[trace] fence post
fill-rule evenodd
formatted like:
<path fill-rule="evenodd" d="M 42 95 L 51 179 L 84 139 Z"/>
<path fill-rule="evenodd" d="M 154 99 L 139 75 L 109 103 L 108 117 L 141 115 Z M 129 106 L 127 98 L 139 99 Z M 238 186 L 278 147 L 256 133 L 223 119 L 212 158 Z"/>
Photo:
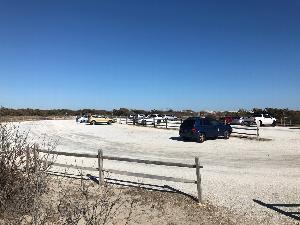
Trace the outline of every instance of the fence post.
<path fill-rule="evenodd" d="M 126 116 L 126 125 L 128 122 L 128 118 Z"/>
<path fill-rule="evenodd" d="M 29 145 L 27 145 L 26 150 L 26 172 L 28 175 L 29 171 L 29 167 L 30 153 L 29 154 L 30 149 Z"/>
<path fill-rule="evenodd" d="M 105 183 L 104 182 L 103 165 L 103 152 L 100 148 L 100 150 L 98 150 L 98 162 L 99 178 L 99 186 L 100 186 Z"/>
<path fill-rule="evenodd" d="M 256 128 L 257 134 L 257 138 L 259 138 L 259 129 L 260 123 L 257 123 L 257 130 Z"/>
<path fill-rule="evenodd" d="M 180 120 L 182 125 L 182 118 Z"/>
<path fill-rule="evenodd" d="M 38 172 L 39 168 L 37 167 L 39 167 L 38 162 L 38 155 L 37 148 L 38 148 L 37 144 L 34 144 L 33 148 L 34 160 L 34 168 L 35 172 Z"/>
<path fill-rule="evenodd" d="M 156 127 L 155 122 L 155 118 L 154 116 L 153 121 L 154 129 Z"/>
<path fill-rule="evenodd" d="M 199 157 L 195 157 L 196 170 L 197 182 L 197 186 L 198 200 L 199 205 L 202 201 L 202 194 L 201 183 L 201 179 L 200 168 Z"/>
<path fill-rule="evenodd" d="M 81 180 L 80 178 L 80 183 L 82 191 L 84 190 L 83 185 L 83 177 L 82 168 L 80 171 L 80 176 Z"/>
<path fill-rule="evenodd" d="M 168 129 L 168 119 L 164 120 L 166 121 L 166 129 Z"/>

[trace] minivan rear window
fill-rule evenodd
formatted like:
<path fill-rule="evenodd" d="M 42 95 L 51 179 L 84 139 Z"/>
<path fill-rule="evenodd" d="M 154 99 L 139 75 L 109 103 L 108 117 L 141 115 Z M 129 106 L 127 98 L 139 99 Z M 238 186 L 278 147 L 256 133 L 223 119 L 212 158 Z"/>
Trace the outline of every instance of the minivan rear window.
<path fill-rule="evenodd" d="M 195 123 L 195 119 L 189 119 L 185 120 L 182 124 L 182 127 L 185 128 L 192 128 L 193 127 Z"/>

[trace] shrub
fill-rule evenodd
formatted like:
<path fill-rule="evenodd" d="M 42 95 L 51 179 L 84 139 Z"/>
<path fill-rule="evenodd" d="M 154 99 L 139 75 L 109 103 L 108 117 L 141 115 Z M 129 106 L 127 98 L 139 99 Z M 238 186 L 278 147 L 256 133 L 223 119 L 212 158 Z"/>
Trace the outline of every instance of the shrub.
<path fill-rule="evenodd" d="M 47 185 L 47 177 L 45 172 L 49 169 L 48 162 L 52 160 L 48 154 L 41 155 L 37 155 L 38 145 L 29 143 L 28 132 L 24 132 L 20 131 L 19 127 L 13 124 L 5 123 L 1 123 L 0 126 L 0 203 L 0 215 L 4 215 L 5 219 L 12 221 L 25 215 L 32 214 L 33 212 L 32 218 L 35 218 L 34 212 L 33 208 L 37 207 L 37 201 L 39 196 L 46 191 Z M 55 147 L 55 144 L 45 143 L 42 145 L 52 151 Z"/>

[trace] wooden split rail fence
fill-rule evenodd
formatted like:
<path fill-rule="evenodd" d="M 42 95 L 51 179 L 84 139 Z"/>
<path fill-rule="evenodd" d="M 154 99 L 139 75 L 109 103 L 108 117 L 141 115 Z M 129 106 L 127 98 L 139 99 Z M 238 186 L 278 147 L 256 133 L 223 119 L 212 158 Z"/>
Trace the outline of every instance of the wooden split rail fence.
<path fill-rule="evenodd" d="M 183 119 L 171 120 L 165 120 L 157 119 L 153 118 L 153 121 L 148 121 L 148 120 L 143 123 L 139 124 L 132 119 L 126 117 L 124 118 L 120 117 L 122 118 L 118 118 L 118 122 L 121 124 L 138 125 L 146 126 L 151 127 L 159 128 L 172 129 L 179 129 L 179 128 L 183 121 Z"/>
<path fill-rule="evenodd" d="M 90 167 L 85 167 L 52 162 L 51 165 L 60 167 L 77 169 L 89 171 L 98 171 L 99 175 L 99 185 L 104 184 L 104 172 L 121 175 L 159 180 L 162 180 L 174 182 L 186 183 L 197 184 L 197 192 L 198 202 L 201 203 L 202 201 L 201 175 L 200 169 L 204 167 L 200 165 L 199 158 L 195 156 L 195 164 L 190 164 L 170 162 L 147 160 L 109 156 L 103 155 L 103 151 L 99 149 L 98 154 L 75 153 L 55 151 L 37 150 L 39 152 L 47 154 L 52 154 L 57 155 L 78 157 L 89 158 L 94 158 L 98 160 L 98 168 Z M 193 180 L 180 178 L 165 176 L 149 174 L 140 173 L 110 169 L 105 169 L 103 161 L 106 160 L 110 160 L 123 162 L 156 165 L 163 166 L 185 168 L 191 168 L 195 169 L 196 180 Z"/>

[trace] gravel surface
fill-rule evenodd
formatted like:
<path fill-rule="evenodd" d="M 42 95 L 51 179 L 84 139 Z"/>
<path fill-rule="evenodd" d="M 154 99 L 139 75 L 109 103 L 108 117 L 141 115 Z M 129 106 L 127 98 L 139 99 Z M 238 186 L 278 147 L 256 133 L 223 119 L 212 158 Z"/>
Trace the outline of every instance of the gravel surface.
<path fill-rule="evenodd" d="M 299 224 L 299 220 L 294 219 L 257 204 L 252 200 L 257 200 L 270 204 L 300 204 L 300 130 L 281 127 L 261 127 L 259 135 L 272 141 L 262 141 L 243 139 L 233 137 L 228 140 L 220 139 L 207 141 L 201 144 L 193 142 L 183 142 L 178 139 L 178 131 L 131 126 L 122 124 L 104 125 L 98 125 L 94 126 L 82 124 L 77 124 L 72 120 L 58 121 L 51 121 L 31 121 L 19 123 L 22 129 L 30 130 L 32 136 L 36 141 L 38 136 L 45 135 L 59 141 L 57 149 L 61 151 L 95 153 L 100 148 L 104 151 L 104 155 L 109 155 L 175 162 L 194 163 L 194 157 L 199 155 L 201 164 L 205 167 L 201 170 L 202 178 L 203 196 L 205 201 L 211 202 L 218 207 L 222 207 L 231 213 L 236 218 L 243 218 L 245 224 L 253 224 L 253 220 L 263 224 Z M 195 179 L 195 171 L 191 169 L 171 168 L 139 164 L 132 164 L 109 161 L 104 161 L 104 167 L 109 168 L 191 179 Z M 141 182 L 162 185 L 166 184 L 192 195 L 196 195 L 196 185 L 188 184 L 122 177 L 109 174 L 110 177 L 134 180 Z M 92 159 L 78 159 L 68 158 L 67 163 L 88 166 L 96 166 L 97 162 Z M 294 216 L 299 216 L 300 206 L 289 207 L 277 206 L 287 212 L 295 212 Z M 59 157 L 57 162 L 66 162 L 65 158 Z"/>

